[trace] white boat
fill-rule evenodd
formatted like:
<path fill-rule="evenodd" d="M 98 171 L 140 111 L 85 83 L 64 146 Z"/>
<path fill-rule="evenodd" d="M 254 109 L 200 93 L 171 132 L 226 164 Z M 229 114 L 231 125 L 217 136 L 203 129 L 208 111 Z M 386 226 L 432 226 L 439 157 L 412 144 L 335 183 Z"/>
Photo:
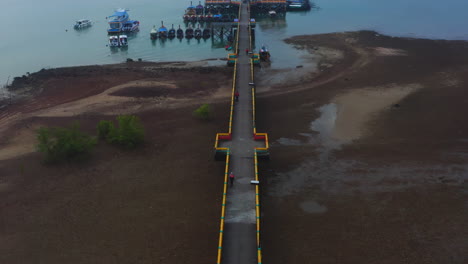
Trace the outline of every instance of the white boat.
<path fill-rule="evenodd" d="M 112 47 L 119 47 L 120 45 L 119 37 L 117 36 L 110 36 L 109 39 L 109 46 Z"/>
<path fill-rule="evenodd" d="M 150 32 L 150 38 L 152 39 L 156 39 L 158 34 L 158 32 L 156 28 L 156 26 L 153 26 L 152 30 Z"/>
<path fill-rule="evenodd" d="M 128 39 L 127 35 L 120 35 L 119 38 L 119 42 L 121 47 L 125 47 L 128 46 Z"/>
<path fill-rule="evenodd" d="M 276 17 L 277 14 L 276 11 L 272 10 L 267 13 L 271 16 L 269 17 Z"/>
<path fill-rule="evenodd" d="M 92 25 L 92 21 L 87 19 L 79 19 L 81 20 L 77 20 L 74 26 L 75 29 L 81 29 L 89 27 Z"/>

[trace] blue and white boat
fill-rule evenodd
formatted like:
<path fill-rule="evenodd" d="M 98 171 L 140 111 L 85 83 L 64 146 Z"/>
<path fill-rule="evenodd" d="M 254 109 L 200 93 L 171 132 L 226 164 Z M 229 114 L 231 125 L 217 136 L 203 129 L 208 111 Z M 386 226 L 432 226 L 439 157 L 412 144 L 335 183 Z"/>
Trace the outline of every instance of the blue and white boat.
<path fill-rule="evenodd" d="M 122 32 L 123 25 L 129 20 L 129 15 L 125 9 L 117 9 L 114 13 L 114 14 L 108 17 L 108 21 L 109 25 L 108 33 L 118 33 Z"/>
<path fill-rule="evenodd" d="M 123 9 L 117 9 L 114 13 L 114 14 L 108 17 L 108 21 L 109 25 L 108 33 L 115 33 L 128 32 L 137 31 L 139 28 L 139 21 L 133 20 L 129 20 L 129 14 L 126 12 L 129 10 Z"/>
<path fill-rule="evenodd" d="M 158 30 L 158 37 L 163 39 L 168 37 L 168 29 L 164 26 L 163 22 L 161 22 L 161 26 Z"/>

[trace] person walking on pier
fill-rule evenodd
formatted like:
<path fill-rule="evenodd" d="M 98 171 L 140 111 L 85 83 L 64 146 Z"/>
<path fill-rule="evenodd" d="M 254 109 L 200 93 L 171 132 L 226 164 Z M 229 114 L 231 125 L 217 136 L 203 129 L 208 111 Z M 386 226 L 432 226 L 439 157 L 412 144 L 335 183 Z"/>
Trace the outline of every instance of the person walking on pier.
<path fill-rule="evenodd" d="M 235 101 L 238 102 L 239 100 L 239 93 L 236 89 L 235 95 L 234 93 L 235 99 Z"/>
<path fill-rule="evenodd" d="M 235 177 L 232 171 L 231 172 L 229 176 L 230 184 L 231 187 L 233 187 L 234 179 Z"/>
<path fill-rule="evenodd" d="M 245 50 L 247 56 L 249 53 L 249 49 L 247 48 Z"/>

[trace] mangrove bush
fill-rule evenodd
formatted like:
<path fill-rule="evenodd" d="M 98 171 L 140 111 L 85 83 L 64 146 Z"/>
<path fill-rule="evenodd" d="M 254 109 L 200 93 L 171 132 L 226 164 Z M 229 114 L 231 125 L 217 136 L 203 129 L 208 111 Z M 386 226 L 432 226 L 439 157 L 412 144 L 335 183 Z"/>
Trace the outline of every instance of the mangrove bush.
<path fill-rule="evenodd" d="M 96 139 L 90 136 L 85 134 L 79 130 L 79 124 L 74 124 L 69 127 L 50 127 L 52 128 L 44 127 L 40 128 L 37 132 L 38 145 L 37 146 L 38 151 L 45 154 L 45 162 L 51 163 L 74 159 L 86 157 L 96 144 Z"/>
<path fill-rule="evenodd" d="M 211 109 L 209 104 L 203 104 L 197 109 L 193 112 L 194 116 L 195 116 L 200 119 L 206 120 L 210 119 L 211 113 Z"/>
<path fill-rule="evenodd" d="M 144 142 L 145 133 L 144 128 L 139 118 L 133 115 L 123 115 L 117 117 L 118 126 L 116 127 L 112 121 L 103 120 L 99 122 L 97 129 L 99 138 L 105 139 L 107 142 L 127 148 L 133 148 L 139 145 Z"/>

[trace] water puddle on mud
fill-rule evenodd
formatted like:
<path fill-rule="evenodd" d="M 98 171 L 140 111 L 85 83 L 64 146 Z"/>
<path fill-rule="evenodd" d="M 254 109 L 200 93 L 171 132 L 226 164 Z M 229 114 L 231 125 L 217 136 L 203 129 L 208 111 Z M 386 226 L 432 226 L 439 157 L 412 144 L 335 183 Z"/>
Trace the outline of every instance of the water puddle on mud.
<path fill-rule="evenodd" d="M 340 139 L 334 136 L 336 132 L 336 126 L 338 114 L 338 107 L 336 103 L 331 103 L 318 108 L 321 113 L 319 118 L 311 122 L 310 129 L 313 131 L 318 132 L 318 136 L 314 135 L 310 133 L 300 133 L 300 135 L 306 138 L 306 143 L 300 140 L 287 138 L 281 138 L 276 141 L 280 144 L 287 146 L 297 146 L 307 144 L 315 145 L 319 145 L 322 149 L 321 150 L 322 153 L 327 153 L 331 150 L 339 149 L 342 144 L 348 142 Z"/>
<path fill-rule="evenodd" d="M 310 128 L 314 131 L 319 132 L 318 138 L 322 146 L 328 149 L 337 149 L 343 143 L 333 137 L 333 135 L 335 130 L 337 117 L 338 113 L 338 108 L 335 103 L 331 103 L 318 108 L 321 113 L 320 117 L 312 122 Z"/>

